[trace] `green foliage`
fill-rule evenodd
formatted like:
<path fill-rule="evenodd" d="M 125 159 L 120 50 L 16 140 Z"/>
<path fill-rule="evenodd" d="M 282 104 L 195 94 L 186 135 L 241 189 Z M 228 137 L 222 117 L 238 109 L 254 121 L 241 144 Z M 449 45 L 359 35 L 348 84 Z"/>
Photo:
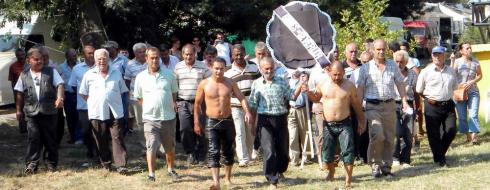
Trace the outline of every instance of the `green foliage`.
<path fill-rule="evenodd" d="M 466 26 L 460 39 L 459 38 L 459 42 L 467 42 L 471 44 L 480 44 L 484 43 L 482 39 L 481 40 L 481 35 L 479 30 L 478 27 L 472 26 Z"/>
<path fill-rule="evenodd" d="M 382 23 L 379 18 L 388 5 L 388 0 L 361 0 L 356 6 L 355 10 L 360 13 L 358 17 L 354 16 L 350 10 L 343 10 L 341 13 L 342 17 L 340 23 L 336 23 L 335 27 L 337 31 L 336 41 L 339 52 L 343 52 L 346 45 L 351 42 L 355 42 L 359 46 L 360 50 L 364 51 L 365 46 L 361 46 L 367 38 L 376 39 L 384 39 L 387 43 L 396 40 L 400 36 L 402 31 L 393 32 L 387 30 L 388 23 Z"/>

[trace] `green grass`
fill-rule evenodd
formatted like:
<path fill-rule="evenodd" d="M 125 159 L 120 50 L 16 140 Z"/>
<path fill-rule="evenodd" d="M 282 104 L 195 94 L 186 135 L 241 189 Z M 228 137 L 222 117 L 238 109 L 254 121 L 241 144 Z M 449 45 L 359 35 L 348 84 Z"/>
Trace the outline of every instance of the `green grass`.
<path fill-rule="evenodd" d="M 87 161 L 84 157 L 84 148 L 80 146 L 63 144 L 60 150 L 60 172 L 47 173 L 42 165 L 39 173 L 31 176 L 22 176 L 23 158 L 26 149 L 25 145 L 26 139 L 25 135 L 18 134 L 17 128 L 12 126 L 13 121 L 0 121 L 0 189 L 79 189 L 83 190 L 102 189 L 164 189 L 177 190 L 188 189 L 192 190 L 205 189 L 211 184 L 210 170 L 202 167 L 185 167 L 184 156 L 180 153 L 177 163 L 178 167 L 177 171 L 182 178 L 177 182 L 171 182 L 170 178 L 166 176 L 166 171 L 162 159 L 158 159 L 157 182 L 146 182 L 146 162 L 135 155 L 139 150 L 134 144 L 134 138 L 129 136 L 129 166 L 134 169 L 130 176 L 123 176 L 96 168 L 81 168 L 81 164 Z M 414 167 L 405 169 L 398 167 L 394 168 L 395 177 L 390 178 L 373 179 L 370 175 L 370 169 L 367 165 L 354 166 L 353 189 L 489 189 L 487 180 L 490 176 L 488 170 L 490 166 L 490 126 L 486 125 L 482 130 L 480 137 L 482 144 L 478 146 L 472 146 L 464 143 L 464 137 L 458 135 L 448 153 L 448 163 L 452 166 L 448 168 L 441 168 L 432 163 L 432 157 L 428 148 L 426 137 L 423 138 L 421 151 L 412 157 Z M 323 180 L 326 173 L 320 170 L 317 164 L 306 165 L 303 170 L 291 166 L 285 174 L 287 181 L 278 186 L 282 189 L 335 189 L 343 187 L 344 173 L 343 168 L 337 167 L 337 174 L 334 182 L 327 182 Z M 254 163 L 251 167 L 243 168 L 234 167 L 232 180 L 235 185 L 228 187 L 223 185 L 223 189 L 266 189 L 268 186 L 262 174 L 262 163 Z"/>

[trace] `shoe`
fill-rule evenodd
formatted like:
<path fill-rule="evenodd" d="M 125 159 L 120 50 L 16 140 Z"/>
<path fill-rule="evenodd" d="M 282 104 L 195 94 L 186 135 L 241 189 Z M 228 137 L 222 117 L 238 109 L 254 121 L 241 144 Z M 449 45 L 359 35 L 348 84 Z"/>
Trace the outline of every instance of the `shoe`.
<path fill-rule="evenodd" d="M 47 168 L 48 171 L 51 172 L 56 172 L 57 171 L 57 167 L 52 165 L 48 165 Z"/>
<path fill-rule="evenodd" d="M 400 166 L 400 162 L 398 160 L 394 160 L 392 164 L 392 166 Z"/>
<path fill-rule="evenodd" d="M 376 178 L 382 177 L 381 176 L 381 172 L 379 168 L 379 166 L 375 165 L 373 165 L 372 168 L 372 176 Z"/>
<path fill-rule="evenodd" d="M 382 168 L 381 166 L 381 171 L 382 175 L 387 176 L 393 176 L 393 173 L 391 171 L 391 167 L 387 166 L 383 166 Z"/>
<path fill-rule="evenodd" d="M 248 163 L 248 161 L 240 161 L 238 165 L 240 167 L 247 167 Z"/>
<path fill-rule="evenodd" d="M 156 180 L 154 176 L 148 176 L 147 180 L 148 178 L 148 181 L 155 182 L 155 180 Z"/>
<path fill-rule="evenodd" d="M 193 154 L 188 154 L 187 159 L 187 164 L 190 165 L 196 165 L 197 162 L 196 159 L 195 159 Z"/>
<path fill-rule="evenodd" d="M 408 168 L 413 167 L 413 166 L 407 163 L 402 163 L 401 166 L 403 168 Z"/>
<path fill-rule="evenodd" d="M 84 144 L 83 140 L 78 140 L 73 143 L 76 145 L 80 145 Z"/>
<path fill-rule="evenodd" d="M 26 168 L 24 172 L 25 175 L 30 175 L 35 174 L 35 173 L 37 170 L 37 168 L 29 166 L 27 167 Z"/>
<path fill-rule="evenodd" d="M 172 178 L 173 181 L 178 180 L 179 176 L 178 176 L 177 172 L 174 171 L 176 170 L 171 170 L 173 171 L 167 172 L 167 175 Z"/>
<path fill-rule="evenodd" d="M 251 158 L 252 160 L 256 160 L 258 156 L 258 150 L 253 149 L 251 156 Z"/>
<path fill-rule="evenodd" d="M 116 171 L 120 174 L 123 175 L 127 175 L 128 173 L 128 169 L 124 167 L 118 167 Z"/>
<path fill-rule="evenodd" d="M 449 166 L 445 160 L 441 161 L 439 163 L 440 168 L 441 167 L 445 167 L 445 168 L 449 167 Z"/>

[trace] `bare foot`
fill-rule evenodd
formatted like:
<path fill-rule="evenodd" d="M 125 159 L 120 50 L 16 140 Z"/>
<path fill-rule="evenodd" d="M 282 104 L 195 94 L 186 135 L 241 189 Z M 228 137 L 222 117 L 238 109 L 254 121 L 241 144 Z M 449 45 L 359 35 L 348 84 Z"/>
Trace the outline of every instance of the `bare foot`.
<path fill-rule="evenodd" d="M 352 188 L 351 184 L 350 183 L 347 183 L 344 185 L 344 189 L 348 190 Z"/>
<path fill-rule="evenodd" d="M 272 190 L 277 189 L 277 184 L 270 184 L 269 189 Z"/>
<path fill-rule="evenodd" d="M 214 184 L 210 186 L 209 189 L 210 190 L 220 190 L 220 186 L 214 185 Z"/>

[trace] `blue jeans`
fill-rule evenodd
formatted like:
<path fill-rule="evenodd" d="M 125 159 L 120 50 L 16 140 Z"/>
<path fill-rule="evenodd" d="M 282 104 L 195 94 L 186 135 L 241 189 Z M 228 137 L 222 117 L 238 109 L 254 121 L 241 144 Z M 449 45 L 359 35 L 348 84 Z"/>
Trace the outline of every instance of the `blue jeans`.
<path fill-rule="evenodd" d="M 470 90 L 468 93 L 468 100 L 466 101 L 460 102 L 456 102 L 456 108 L 458 116 L 459 131 L 463 134 L 470 132 L 471 133 L 479 133 L 480 131 L 480 127 L 478 115 L 480 96 L 479 91 L 475 90 Z M 469 116 L 469 120 L 468 122 L 468 118 Z"/>

